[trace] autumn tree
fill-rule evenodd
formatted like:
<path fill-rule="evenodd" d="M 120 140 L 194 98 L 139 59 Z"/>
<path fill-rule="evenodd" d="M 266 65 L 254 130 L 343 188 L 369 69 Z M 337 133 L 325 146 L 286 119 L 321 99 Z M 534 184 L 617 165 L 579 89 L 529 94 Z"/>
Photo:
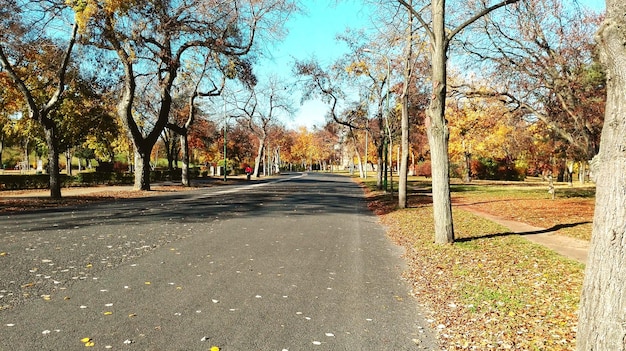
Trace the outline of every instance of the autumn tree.
<path fill-rule="evenodd" d="M 294 158 L 291 152 L 294 143 L 295 135 L 295 131 L 287 129 L 283 126 L 278 126 L 273 133 L 274 134 L 273 139 L 275 144 L 279 151 L 280 159 L 281 163 L 280 167 L 285 167 L 287 170 L 291 170 L 294 162 Z"/>
<path fill-rule="evenodd" d="M 182 154 L 182 185 L 190 185 L 188 174 L 189 164 L 189 154 L 188 133 L 195 122 L 198 111 L 196 104 L 197 98 L 214 98 L 222 94 L 227 79 L 237 79 L 248 89 L 252 89 L 257 84 L 257 79 L 252 70 L 251 62 L 240 57 L 219 56 L 216 52 L 213 56 L 206 56 L 202 65 L 188 63 L 184 73 L 188 78 L 184 80 L 183 86 L 179 88 L 182 96 L 188 95 L 186 106 L 182 109 L 178 109 L 178 115 L 174 115 L 167 127 L 177 133 L 180 137 L 180 147 Z M 222 61 L 229 64 L 221 65 Z M 195 80 L 195 85 L 189 83 Z"/>
<path fill-rule="evenodd" d="M 531 0 L 508 7 L 496 15 L 485 17 L 472 33 L 471 39 L 465 40 L 464 47 L 478 57 L 483 67 L 482 72 L 488 72 L 492 83 L 489 88 L 479 87 L 478 94 L 498 96 L 514 108 L 524 112 L 521 116 L 528 120 L 539 120 L 552 129 L 557 137 L 567 145 L 566 158 L 585 165 L 598 151 L 605 101 L 605 80 L 604 71 L 596 59 L 593 33 L 598 27 L 601 16 L 590 11 L 581 10 L 578 6 L 562 0 Z M 565 157 L 560 167 L 565 168 Z"/>
<path fill-rule="evenodd" d="M 305 127 L 299 127 L 296 133 L 290 152 L 294 160 L 300 164 L 304 169 L 312 168 L 313 162 L 316 158 L 316 152 L 314 149 L 313 137 L 313 133 Z"/>
<path fill-rule="evenodd" d="M 458 97 L 454 99 L 449 99 L 449 104 L 446 115 L 449 122 L 450 138 L 449 150 L 451 159 L 461 161 L 464 173 L 463 180 L 468 183 L 472 178 L 472 159 L 506 159 L 513 161 L 516 157 L 512 152 L 509 137 L 514 131 L 513 118 L 515 114 L 510 112 L 506 105 L 497 99 L 481 98 L 468 99 L 463 97 Z"/>
<path fill-rule="evenodd" d="M 13 127 L 14 123 L 12 117 L 16 115 L 21 110 L 23 106 L 19 91 L 12 82 L 11 78 L 4 72 L 0 71 L 0 152 L 0 168 L 4 168 L 5 163 L 3 159 L 4 148 L 14 143 L 15 135 Z"/>
<path fill-rule="evenodd" d="M 81 151 L 83 155 L 87 155 L 92 150 L 89 142 L 107 133 L 114 134 L 120 132 L 115 123 L 115 116 L 110 109 L 110 101 L 106 96 L 106 86 L 101 86 L 97 81 L 81 76 L 74 69 L 68 78 L 65 97 L 57 109 L 50 114 L 51 117 L 59 127 L 59 150 L 65 150 L 67 174 L 71 174 L 71 159 L 75 150 Z M 103 144 L 109 141 L 100 139 Z"/>
<path fill-rule="evenodd" d="M 624 244 L 626 240 L 626 145 L 626 100 L 624 96 L 624 87 L 626 83 L 626 48 L 624 44 L 626 37 L 626 2 L 618 0 L 606 0 L 606 17 L 596 36 L 601 61 L 605 66 L 607 74 L 607 104 L 599 151 L 591 164 L 596 183 L 596 201 L 591 244 L 584 279 L 580 309 L 580 319 L 577 331 L 577 350 L 626 350 L 626 330 L 623 322 L 626 318 L 626 301 L 623 288 L 626 283 L 626 252 Z"/>
<path fill-rule="evenodd" d="M 70 66 L 70 57 L 78 35 L 78 25 L 66 24 L 62 16 L 67 9 L 63 3 L 48 3 L 35 1 L 19 5 L 14 1 L 7 0 L 0 2 L 0 25 L 9 30 L 3 30 L 0 34 L 0 65 L 20 92 L 26 104 L 28 118 L 36 121 L 43 127 L 48 151 L 48 169 L 50 177 L 50 198 L 61 199 L 61 186 L 59 170 L 59 127 L 50 114 L 58 108 L 66 87 L 66 74 Z M 66 36 L 67 42 L 57 45 L 58 35 L 54 38 L 44 36 L 51 31 L 51 24 L 67 28 Z"/>
<path fill-rule="evenodd" d="M 211 150 L 217 143 L 220 137 L 217 124 L 209 119 L 207 115 L 206 119 L 202 114 L 200 114 L 188 132 L 188 139 L 190 151 L 190 158 L 202 164 L 208 164 L 214 161 Z"/>
<path fill-rule="evenodd" d="M 518 2 L 520 0 L 506 0 L 497 2 L 491 5 L 486 2 L 479 2 L 478 7 L 474 13 L 465 19 L 456 18 L 460 23 L 453 24 L 446 22 L 446 14 L 448 10 L 445 0 L 431 0 L 429 17 L 423 11 L 428 12 L 425 6 L 422 12 L 421 4 L 410 4 L 404 0 L 397 1 L 407 8 L 418 21 L 429 38 L 432 92 L 430 104 L 427 113 L 426 128 L 430 146 L 432 170 L 433 213 L 435 225 L 435 243 L 454 243 L 454 235 L 450 191 L 448 148 L 449 132 L 445 119 L 445 105 L 447 90 L 447 73 L 448 53 L 451 41 L 464 29 L 482 17 L 506 5 Z"/>
<path fill-rule="evenodd" d="M 330 169 L 332 172 L 332 167 L 340 158 L 338 152 L 341 146 L 340 144 L 344 133 L 343 130 L 345 127 L 332 121 L 328 121 L 322 128 L 314 127 L 312 140 L 314 152 L 320 165 L 320 170 L 325 170 Z"/>
<path fill-rule="evenodd" d="M 82 14 L 83 24 L 88 28 L 94 39 L 92 44 L 114 52 L 122 68 L 122 92 L 117 108 L 117 112 L 133 142 L 135 159 L 135 189 L 150 190 L 149 165 L 151 150 L 168 123 L 172 104 L 172 91 L 184 61 L 201 49 L 204 55 L 222 55 L 235 58 L 250 54 L 258 32 L 263 28 L 279 29 L 275 24 L 280 23 L 295 9 L 293 3 L 288 0 L 222 2 L 218 3 L 197 0 L 185 2 L 173 1 L 128 2 L 87 0 L 73 2 L 74 8 Z M 157 111 L 156 116 L 147 116 L 136 108 L 138 91 L 158 91 Z M 224 65 L 237 65 L 234 60 Z"/>

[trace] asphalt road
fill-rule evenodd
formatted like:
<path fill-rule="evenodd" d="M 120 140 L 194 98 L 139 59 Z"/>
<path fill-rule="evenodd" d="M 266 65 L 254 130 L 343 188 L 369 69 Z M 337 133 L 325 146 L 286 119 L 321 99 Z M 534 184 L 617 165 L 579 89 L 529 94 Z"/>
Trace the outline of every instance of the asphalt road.
<path fill-rule="evenodd" d="M 403 267 L 400 249 L 391 243 L 374 216 L 367 211 L 361 189 L 345 177 L 326 174 L 293 174 L 251 185 L 214 187 L 167 195 L 94 204 L 78 208 L 26 212 L 0 216 L 0 350 L 84 350 L 86 346 L 98 350 L 209 350 L 213 345 L 225 350 L 435 350 L 435 340 L 406 284 L 400 277 Z"/>

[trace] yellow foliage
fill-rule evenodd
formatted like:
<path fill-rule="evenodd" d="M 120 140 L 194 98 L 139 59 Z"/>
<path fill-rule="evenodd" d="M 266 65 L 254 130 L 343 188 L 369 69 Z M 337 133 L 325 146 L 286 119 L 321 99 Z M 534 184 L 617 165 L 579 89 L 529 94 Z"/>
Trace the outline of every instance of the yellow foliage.
<path fill-rule="evenodd" d="M 124 14 L 137 3 L 136 1 L 122 0 L 66 0 L 66 5 L 70 6 L 75 12 L 75 17 L 81 31 L 85 31 L 86 27 L 90 20 L 100 14 L 110 17 L 114 16 L 116 14 Z"/>
<path fill-rule="evenodd" d="M 508 149 L 509 137 L 514 132 L 514 128 L 508 124 L 507 109 L 496 101 L 480 100 L 481 101 L 463 102 L 454 101 L 455 105 L 447 107 L 447 119 L 449 123 L 450 137 L 449 150 L 452 159 L 460 160 L 466 152 L 475 156 L 499 158 L 504 157 Z"/>
<path fill-rule="evenodd" d="M 369 68 L 367 64 L 363 61 L 358 61 L 352 63 L 345 68 L 346 72 L 350 74 L 352 74 L 356 76 L 369 74 Z"/>

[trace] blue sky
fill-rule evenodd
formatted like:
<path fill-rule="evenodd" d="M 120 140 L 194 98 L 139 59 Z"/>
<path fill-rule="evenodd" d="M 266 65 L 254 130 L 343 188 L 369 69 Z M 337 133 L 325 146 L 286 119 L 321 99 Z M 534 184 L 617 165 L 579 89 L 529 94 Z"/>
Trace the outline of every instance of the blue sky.
<path fill-rule="evenodd" d="M 286 24 L 288 34 L 285 40 L 270 48 L 270 57 L 266 58 L 257 70 L 264 76 L 272 75 L 292 80 L 292 68 L 295 60 L 303 60 L 315 57 L 324 66 L 331 63 L 341 56 L 347 48 L 335 39 L 337 35 L 343 32 L 348 28 L 361 28 L 370 26 L 370 18 L 371 8 L 366 6 L 363 1 L 349 0 L 344 1 L 328 0 L 303 0 L 304 8 L 303 13 L 293 16 Z M 321 126 L 325 123 L 325 116 L 328 109 L 327 105 L 317 100 L 306 102 L 300 107 L 300 96 L 296 94 L 294 98 L 294 103 L 298 108 L 294 117 L 290 120 L 284 120 L 287 126 L 295 128 L 299 126 L 305 126 L 310 128 L 314 125 Z"/>
<path fill-rule="evenodd" d="M 304 0 L 305 13 L 294 15 L 286 24 L 289 33 L 285 39 L 271 48 L 271 56 L 264 60 L 262 64 L 257 70 L 261 75 L 272 75 L 292 80 L 291 68 L 295 59 L 317 58 L 323 66 L 331 63 L 341 56 L 346 50 L 345 46 L 335 40 L 336 35 L 343 32 L 348 28 L 372 28 L 370 17 L 373 10 L 367 5 L 367 1 L 351 0 Z M 322 126 L 325 122 L 325 116 L 329 107 L 320 101 L 309 101 L 300 106 L 300 96 L 294 96 L 294 103 L 299 108 L 292 120 L 285 120 L 286 125 L 294 128 L 300 126 L 312 127 L 313 125 Z M 581 5 L 597 11 L 605 11 L 605 0 L 565 0 L 564 2 L 572 3 L 576 1 Z"/>

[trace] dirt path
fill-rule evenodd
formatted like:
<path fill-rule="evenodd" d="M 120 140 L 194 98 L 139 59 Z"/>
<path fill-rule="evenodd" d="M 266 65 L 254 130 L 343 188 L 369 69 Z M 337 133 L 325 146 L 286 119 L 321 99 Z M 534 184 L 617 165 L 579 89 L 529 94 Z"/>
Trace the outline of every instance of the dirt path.
<path fill-rule="evenodd" d="M 454 206 L 473 213 L 506 227 L 512 232 L 519 234 L 528 240 L 544 246 L 564 256 L 585 264 L 587 260 L 589 246 L 589 242 L 556 234 L 553 230 L 537 227 L 521 222 L 501 218 L 489 213 L 484 212 L 472 207 L 471 205 L 455 204 Z"/>

